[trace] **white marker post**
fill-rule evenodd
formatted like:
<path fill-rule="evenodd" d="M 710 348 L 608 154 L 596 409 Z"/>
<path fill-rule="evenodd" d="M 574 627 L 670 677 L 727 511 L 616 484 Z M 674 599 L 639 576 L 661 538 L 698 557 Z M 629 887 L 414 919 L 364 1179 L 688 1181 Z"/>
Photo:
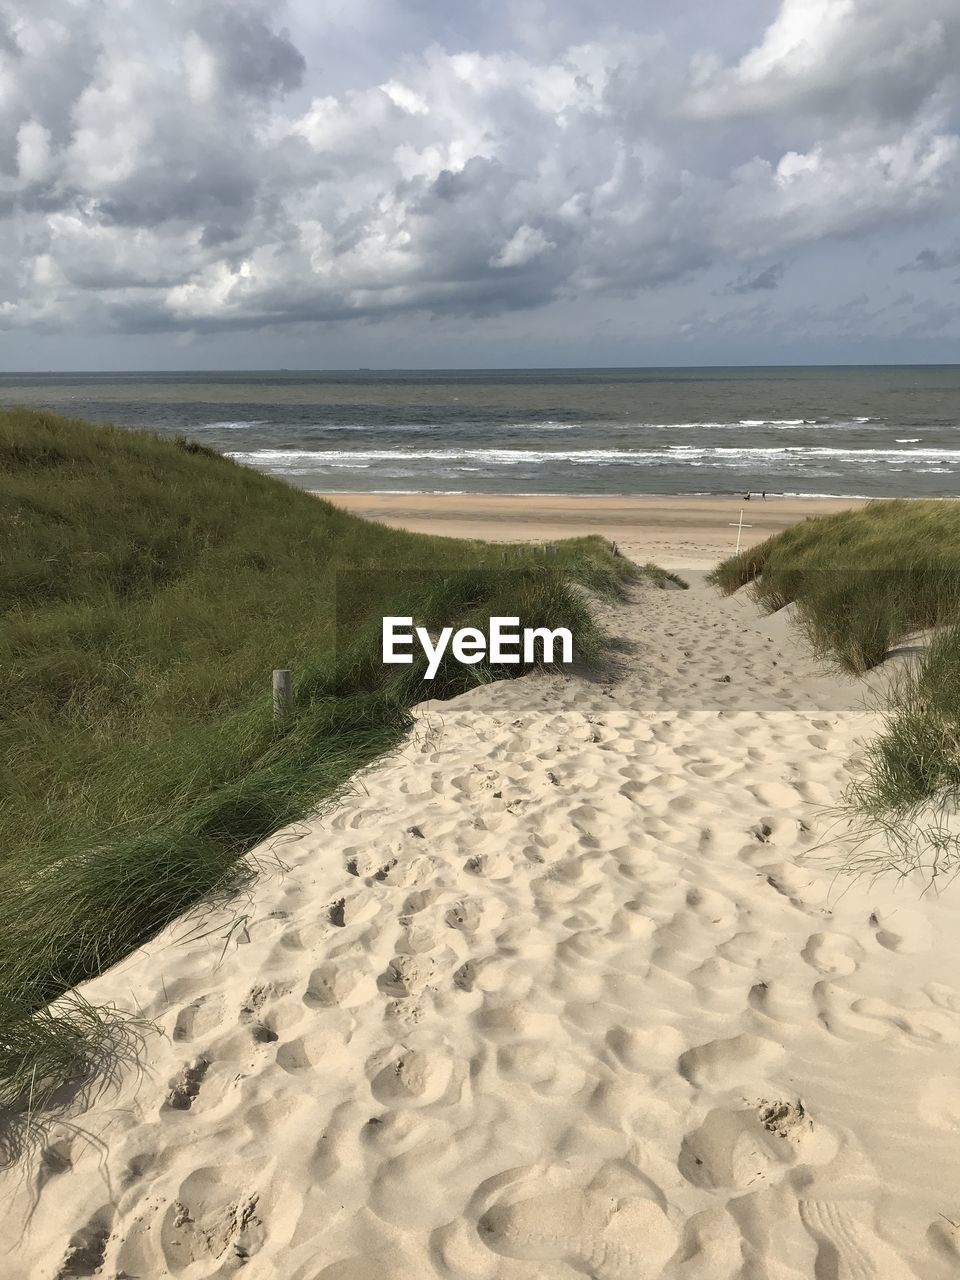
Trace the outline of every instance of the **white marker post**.
<path fill-rule="evenodd" d="M 736 554 L 739 554 L 741 547 L 741 537 L 743 528 L 752 528 L 752 524 L 744 524 L 743 519 L 743 509 L 741 508 L 739 517 L 739 521 L 735 526 L 733 522 L 729 522 L 729 527 L 737 527 L 738 531 L 736 550 Z"/>

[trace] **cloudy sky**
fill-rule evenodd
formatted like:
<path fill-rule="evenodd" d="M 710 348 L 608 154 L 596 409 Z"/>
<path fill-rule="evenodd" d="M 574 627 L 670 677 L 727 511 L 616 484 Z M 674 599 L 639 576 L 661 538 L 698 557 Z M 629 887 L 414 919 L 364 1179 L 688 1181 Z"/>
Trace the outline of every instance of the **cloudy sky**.
<path fill-rule="evenodd" d="M 0 369 L 290 368 L 960 361 L 960 0 L 591 0 L 197 0 L 0 0 Z"/>

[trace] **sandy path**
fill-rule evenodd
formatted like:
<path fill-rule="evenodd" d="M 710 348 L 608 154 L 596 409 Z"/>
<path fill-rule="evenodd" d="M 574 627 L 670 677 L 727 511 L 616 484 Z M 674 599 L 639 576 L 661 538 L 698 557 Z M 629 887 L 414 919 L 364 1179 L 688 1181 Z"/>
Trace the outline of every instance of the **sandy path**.
<path fill-rule="evenodd" d="M 858 737 L 872 726 L 855 687 L 819 675 L 775 620 L 758 620 L 745 600 L 720 601 L 698 581 L 688 593 L 637 588 L 630 605 L 609 610 L 609 624 L 623 640 L 623 679 L 531 678 L 421 708 L 417 733 L 333 813 L 274 841 L 287 871 L 262 877 L 224 951 L 225 914 L 215 935 L 184 941 L 181 925 L 86 988 L 88 997 L 140 1005 L 168 1035 L 149 1042 L 143 1070 L 74 1121 L 88 1136 L 55 1126 L 39 1165 L 3 1176 L 10 1280 L 66 1275 L 282 1278 L 286 1280 L 646 1280 L 894 1280 L 956 1276 L 959 1259 L 960 1165 L 960 892 L 921 899 L 913 886 L 838 889 L 809 854 L 823 829 L 817 808 L 838 799 Z"/>

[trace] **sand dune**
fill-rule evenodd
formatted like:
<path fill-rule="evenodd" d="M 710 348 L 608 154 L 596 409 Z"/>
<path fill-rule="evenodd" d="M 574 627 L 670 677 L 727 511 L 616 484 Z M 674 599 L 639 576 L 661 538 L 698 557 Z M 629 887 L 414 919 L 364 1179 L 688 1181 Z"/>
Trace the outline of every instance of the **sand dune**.
<path fill-rule="evenodd" d="M 799 1280 L 939 1280 L 960 1268 L 960 891 L 920 897 L 917 886 L 837 882 L 823 860 L 824 808 L 839 799 L 860 739 L 875 727 L 856 685 L 823 676 L 784 631 L 740 599 L 718 600 L 697 577 L 688 593 L 637 587 L 630 604 L 609 609 L 607 623 L 620 639 L 620 675 L 534 677 L 419 707 L 417 729 L 399 753 L 368 771 L 337 809 L 270 842 L 284 869 L 267 867 L 250 896 L 202 924 L 182 923 L 84 989 L 89 998 L 142 1009 L 166 1034 L 148 1038 L 142 1068 L 48 1134 L 42 1158 L 3 1175 L 8 1276 L 282 1277 L 286 1280 L 646 1280 Z"/>

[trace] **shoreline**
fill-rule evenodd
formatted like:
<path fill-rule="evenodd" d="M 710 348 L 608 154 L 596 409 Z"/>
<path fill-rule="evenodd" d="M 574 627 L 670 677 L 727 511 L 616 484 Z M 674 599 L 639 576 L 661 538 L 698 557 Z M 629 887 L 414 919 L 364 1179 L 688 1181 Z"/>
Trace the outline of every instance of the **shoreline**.
<path fill-rule="evenodd" d="M 642 559 L 652 558 L 667 568 L 705 568 L 735 552 L 739 511 L 743 511 L 742 546 L 749 547 L 807 517 L 832 514 L 865 506 L 867 499 L 780 498 L 656 497 L 393 494 L 371 493 L 325 493 L 310 491 L 316 496 L 372 521 L 418 533 L 501 542 L 540 541 L 598 534 L 616 542 Z"/>

